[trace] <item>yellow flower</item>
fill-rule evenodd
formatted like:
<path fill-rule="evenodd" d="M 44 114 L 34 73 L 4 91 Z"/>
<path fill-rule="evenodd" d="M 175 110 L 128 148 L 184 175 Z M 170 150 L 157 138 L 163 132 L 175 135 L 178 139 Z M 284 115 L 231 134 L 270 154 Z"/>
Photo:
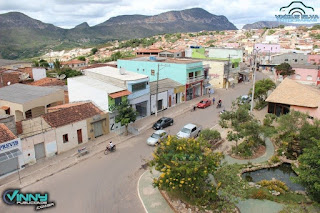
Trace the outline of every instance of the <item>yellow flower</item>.
<path fill-rule="evenodd" d="M 180 185 L 179 183 L 179 187 L 182 187 L 181 183 Z"/>
<path fill-rule="evenodd" d="M 192 178 L 188 178 L 188 181 L 192 180 L 190 179 Z"/>
<path fill-rule="evenodd" d="M 185 182 L 183 180 L 179 182 L 182 184 Z"/>
<path fill-rule="evenodd" d="M 175 189 L 174 185 L 172 188 L 173 189 Z"/>

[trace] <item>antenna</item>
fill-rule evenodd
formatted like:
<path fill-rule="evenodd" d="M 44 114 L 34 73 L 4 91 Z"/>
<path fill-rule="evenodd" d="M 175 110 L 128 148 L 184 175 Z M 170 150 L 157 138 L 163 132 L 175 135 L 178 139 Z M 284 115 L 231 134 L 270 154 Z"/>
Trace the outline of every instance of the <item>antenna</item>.
<path fill-rule="evenodd" d="M 29 74 L 27 73 L 22 73 L 19 77 L 20 80 L 23 81 L 28 79 L 29 78 Z"/>
<path fill-rule="evenodd" d="M 8 83 L 7 81 L 7 85 L 10 86 L 11 84 L 10 80 Z"/>
<path fill-rule="evenodd" d="M 120 74 L 123 75 L 125 74 L 125 70 L 122 66 L 119 70 Z"/>
<path fill-rule="evenodd" d="M 66 75 L 64 74 L 60 75 L 61 76 L 57 75 L 57 78 L 61 80 L 65 79 L 66 77 Z"/>

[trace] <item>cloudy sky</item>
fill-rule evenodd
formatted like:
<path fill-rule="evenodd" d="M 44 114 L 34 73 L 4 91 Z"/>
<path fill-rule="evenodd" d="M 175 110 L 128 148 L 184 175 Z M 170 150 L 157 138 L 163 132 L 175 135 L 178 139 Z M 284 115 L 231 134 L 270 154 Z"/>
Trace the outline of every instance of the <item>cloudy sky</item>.
<path fill-rule="evenodd" d="M 87 22 L 91 26 L 101 23 L 114 16 L 121 15 L 139 14 L 146 15 L 153 15 L 172 10 L 178 10 L 196 7 L 202 8 L 213 14 L 220 15 L 224 15 L 240 29 L 245 24 L 263 20 L 276 21 L 275 16 L 278 12 L 280 7 L 290 5 L 291 0 L 204 0 L 171 0 L 167 1 L 163 0 L 27 0 L 0 0 L 0 13 L 4 13 L 12 11 L 18 11 L 24 13 L 29 16 L 47 23 L 51 23 L 57 26 L 65 28 L 71 28 L 83 22 Z M 320 0 L 304 0 L 303 2 L 308 6 L 314 7 L 316 14 L 320 14 Z"/>

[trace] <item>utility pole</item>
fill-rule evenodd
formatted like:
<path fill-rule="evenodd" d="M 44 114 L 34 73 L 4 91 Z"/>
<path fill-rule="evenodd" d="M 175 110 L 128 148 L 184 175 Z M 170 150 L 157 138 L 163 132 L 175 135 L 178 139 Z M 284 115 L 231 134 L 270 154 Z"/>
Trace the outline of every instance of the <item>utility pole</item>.
<path fill-rule="evenodd" d="M 229 80 L 230 66 L 230 58 L 231 58 L 229 53 L 228 60 L 228 65 L 227 78 L 227 90 L 229 87 Z"/>
<path fill-rule="evenodd" d="M 253 77 L 253 81 L 252 96 L 251 101 L 250 114 L 252 114 L 254 102 L 255 85 L 256 73 L 257 66 L 256 59 L 258 51 L 257 50 L 254 56 L 254 66 Z"/>
<path fill-rule="evenodd" d="M 158 88 L 159 74 L 159 70 L 160 72 L 159 66 L 160 66 L 158 62 L 157 78 L 156 91 L 156 110 L 155 115 L 157 118 L 158 106 Z"/>

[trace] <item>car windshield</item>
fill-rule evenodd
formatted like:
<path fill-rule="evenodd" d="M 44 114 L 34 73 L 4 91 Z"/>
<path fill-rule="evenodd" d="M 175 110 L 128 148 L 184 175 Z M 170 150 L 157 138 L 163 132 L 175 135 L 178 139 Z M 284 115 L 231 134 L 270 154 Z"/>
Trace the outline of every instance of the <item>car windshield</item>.
<path fill-rule="evenodd" d="M 151 136 L 152 138 L 159 139 L 160 137 L 160 135 L 155 133 L 154 132 Z"/>
<path fill-rule="evenodd" d="M 160 119 L 156 122 L 160 124 L 161 123 L 165 120 L 164 119 Z"/>
<path fill-rule="evenodd" d="M 183 128 L 181 131 L 181 132 L 189 134 L 190 132 L 190 130 L 186 128 Z"/>
<path fill-rule="evenodd" d="M 198 103 L 204 103 L 204 101 L 202 100 Z"/>

